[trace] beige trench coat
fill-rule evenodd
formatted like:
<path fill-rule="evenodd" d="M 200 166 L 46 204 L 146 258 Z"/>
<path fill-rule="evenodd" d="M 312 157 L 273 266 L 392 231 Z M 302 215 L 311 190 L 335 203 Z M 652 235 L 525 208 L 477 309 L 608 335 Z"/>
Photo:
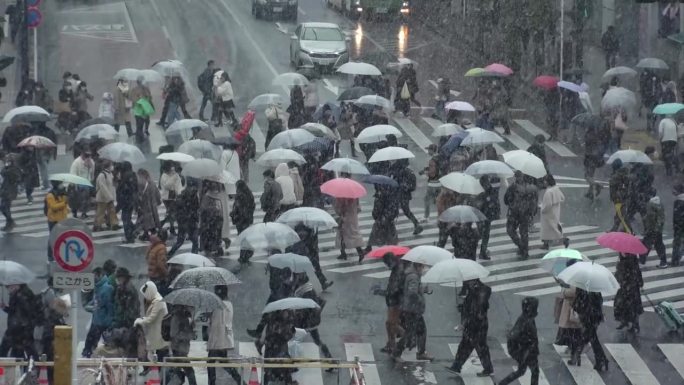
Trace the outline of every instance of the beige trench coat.
<path fill-rule="evenodd" d="M 558 325 L 561 328 L 580 328 L 582 324 L 578 321 L 572 321 L 570 315 L 572 310 L 572 306 L 574 302 L 576 295 L 576 291 L 575 287 L 571 287 L 567 288 L 562 288 L 561 295 L 563 299 L 563 303 L 561 309 Z"/>

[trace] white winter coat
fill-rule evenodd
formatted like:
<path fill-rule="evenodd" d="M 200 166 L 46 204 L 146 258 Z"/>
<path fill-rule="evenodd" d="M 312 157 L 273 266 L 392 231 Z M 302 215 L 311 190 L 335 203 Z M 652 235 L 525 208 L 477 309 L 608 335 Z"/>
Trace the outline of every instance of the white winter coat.
<path fill-rule="evenodd" d="M 85 160 L 79 155 L 72 163 L 70 169 L 70 173 L 81 177 L 91 181 L 94 179 L 94 162 L 90 159 Z"/>
<path fill-rule="evenodd" d="M 226 102 L 232 100 L 234 96 L 233 94 L 233 90 L 232 85 L 229 81 L 225 81 L 219 85 L 216 89 L 216 93 L 217 97 L 220 97 L 222 101 Z"/>
<path fill-rule="evenodd" d="M 282 163 L 277 166 L 275 173 L 275 181 L 279 183 L 282 191 L 283 197 L 280 202 L 281 205 L 291 205 L 296 204 L 297 200 L 295 193 L 294 184 L 293 180 L 290 175 L 289 168 L 286 163 Z"/>
<path fill-rule="evenodd" d="M 222 169 L 227 171 L 237 178 L 241 179 L 240 165 L 239 161 L 240 161 L 238 153 L 236 151 L 228 149 L 224 149 L 219 160 L 219 165 Z M 229 195 L 233 195 L 236 193 L 236 189 L 235 184 L 225 184 L 226 190 Z"/>
<path fill-rule="evenodd" d="M 162 200 L 169 200 L 169 193 L 174 190 L 177 199 L 183 190 L 182 181 L 179 175 L 175 172 L 172 173 L 162 173 L 160 180 L 160 190 Z"/>
<path fill-rule="evenodd" d="M 233 321 L 233 307 L 231 301 L 224 300 L 223 302 L 226 308 L 224 309 L 215 310 L 211 315 L 209 323 L 208 332 L 207 350 L 213 350 L 234 349 L 234 344 L 233 329 L 232 325 Z"/>
<path fill-rule="evenodd" d="M 145 316 L 136 320 L 134 325 L 142 325 L 146 339 L 148 351 L 155 351 L 168 347 L 168 342 L 163 340 L 161 333 L 162 320 L 168 313 L 167 307 L 162 297 L 158 292 L 156 285 L 152 282 L 148 280 L 141 288 L 141 292 L 145 300 L 146 307 Z"/>
<path fill-rule="evenodd" d="M 303 202 L 304 189 L 302 180 L 298 170 L 295 166 L 295 168 L 289 168 L 289 174 L 292 179 L 294 187 L 294 191 L 296 199 L 298 205 L 301 205 Z"/>
<path fill-rule="evenodd" d="M 541 210 L 540 220 L 541 224 L 541 232 L 540 236 L 542 241 L 548 241 L 559 240 L 563 238 L 563 233 L 560 224 L 561 203 L 563 203 L 565 199 L 564 195 L 558 186 L 554 186 L 547 188 L 543 196 L 540 208 Z"/>
<path fill-rule="evenodd" d="M 658 129 L 659 133 L 659 138 L 660 142 L 673 141 L 677 142 L 677 125 L 673 119 L 669 118 L 665 118 L 660 121 Z"/>
<path fill-rule="evenodd" d="M 105 203 L 114 202 L 116 199 L 116 191 L 114 185 L 113 176 L 111 172 L 107 170 L 103 170 L 97 177 L 96 182 L 96 192 L 95 201 L 98 203 Z"/>

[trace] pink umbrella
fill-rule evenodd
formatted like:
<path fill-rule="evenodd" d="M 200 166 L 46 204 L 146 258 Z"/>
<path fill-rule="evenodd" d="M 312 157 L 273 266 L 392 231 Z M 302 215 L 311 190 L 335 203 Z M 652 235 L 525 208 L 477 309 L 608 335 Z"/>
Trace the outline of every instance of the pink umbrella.
<path fill-rule="evenodd" d="M 379 259 L 383 257 L 387 253 L 393 253 L 397 257 L 405 255 L 410 249 L 409 247 L 394 245 L 389 245 L 385 246 L 382 246 L 378 248 L 374 249 L 365 255 L 366 258 L 375 259 Z"/>
<path fill-rule="evenodd" d="M 640 240 L 632 234 L 621 232 L 609 232 L 601 235 L 597 238 L 597 243 L 602 246 L 618 252 L 620 253 L 633 254 L 637 255 L 646 253 L 648 250 Z"/>
<path fill-rule="evenodd" d="M 366 195 L 366 190 L 363 185 L 349 178 L 336 178 L 323 183 L 320 188 L 321 192 L 336 198 L 354 198 L 352 199 L 360 198 Z"/>
<path fill-rule="evenodd" d="M 19 147 L 25 147 L 46 148 L 53 148 L 57 146 L 53 141 L 48 138 L 41 136 L 35 135 L 26 138 L 16 145 Z"/>
<path fill-rule="evenodd" d="M 559 80 L 557 77 L 553 76 L 545 75 L 541 75 L 534 79 L 533 84 L 534 85 L 545 90 L 552 90 L 557 88 L 557 84 Z"/>
<path fill-rule="evenodd" d="M 486 72 L 488 72 L 502 75 L 507 76 L 512 75 L 514 71 L 510 68 L 505 65 L 497 63 L 493 63 L 484 68 Z"/>

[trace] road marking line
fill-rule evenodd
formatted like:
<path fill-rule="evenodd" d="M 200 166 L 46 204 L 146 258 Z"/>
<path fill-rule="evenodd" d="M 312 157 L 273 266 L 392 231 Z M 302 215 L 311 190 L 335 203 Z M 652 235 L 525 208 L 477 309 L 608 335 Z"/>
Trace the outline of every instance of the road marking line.
<path fill-rule="evenodd" d="M 124 2 L 119 3 L 123 6 L 126 21 L 128 24 L 130 32 L 132 36 L 132 39 L 137 43 L 139 42 L 138 41 L 134 26 L 130 17 L 129 12 L 127 6 L 125 2 Z"/>
<path fill-rule="evenodd" d="M 363 362 L 374 362 L 375 360 L 371 344 L 369 343 L 344 343 L 346 358 L 349 361 L 353 361 L 357 358 Z M 377 368 L 376 364 L 361 363 L 361 365 L 363 372 L 364 381 L 365 385 L 381 385 L 380 377 Z"/>
<path fill-rule="evenodd" d="M 581 360 L 585 362 L 585 364 L 581 366 L 569 365 L 567 361 L 570 359 L 570 355 L 564 352 L 565 347 L 553 345 L 555 350 L 561 358 L 561 360 L 572 376 L 576 384 L 606 385 L 598 373 L 598 372 L 593 369 L 586 354 L 581 354 Z"/>
<path fill-rule="evenodd" d="M 622 371 L 632 384 L 647 385 L 659 385 L 660 383 L 656 378 L 631 344 L 611 344 L 609 343 L 604 345 L 610 353 L 617 364 L 622 370 Z"/>
<path fill-rule="evenodd" d="M 503 135 L 504 131 L 503 127 L 495 127 L 496 132 L 500 134 L 504 138 L 506 139 L 519 149 L 523 150 L 527 150 L 530 145 L 527 141 L 515 133 L 511 131 L 509 135 Z"/>
<path fill-rule="evenodd" d="M 518 378 L 519 384 L 527 384 L 531 383 L 531 373 L 528 367 L 522 377 Z M 539 378 L 539 385 L 550 385 L 544 373 L 540 367 Z M 502 343 L 501 345 L 506 356 L 511 357 L 507 350 L 507 343 Z"/>
<path fill-rule="evenodd" d="M 298 11 L 301 15 L 306 16 L 307 16 L 307 14 L 302 8 L 298 7 Z"/>
<path fill-rule="evenodd" d="M 322 369 L 318 368 L 299 368 L 298 372 L 297 372 L 292 375 L 293 379 L 298 381 L 300 384 L 323 385 Z M 316 359 L 320 358 L 319 348 L 315 343 L 307 342 L 306 343 L 300 342 L 299 345 L 302 354 L 301 358 Z"/>
<path fill-rule="evenodd" d="M 329 79 L 325 78 L 323 78 L 324 87 L 330 91 L 335 95 L 339 95 L 339 87 L 333 85 L 331 81 Z"/>
<path fill-rule="evenodd" d="M 658 346 L 672 366 L 676 369 L 680 376 L 684 377 L 684 345 L 680 344 L 658 344 Z"/>
<path fill-rule="evenodd" d="M 393 117 L 393 119 L 403 130 L 418 146 L 423 152 L 427 153 L 427 147 L 434 143 L 421 132 L 411 120 L 404 118 Z"/>
<path fill-rule="evenodd" d="M 494 385 L 491 377 L 478 377 L 477 373 L 483 370 L 482 366 L 476 353 L 473 351 L 468 359 L 464 363 L 461 369 L 460 377 L 465 385 Z M 458 349 L 458 344 L 450 343 L 448 345 L 453 357 L 455 356 Z"/>
<path fill-rule="evenodd" d="M 251 134 L 256 144 L 256 152 L 260 154 L 265 152 L 265 137 L 263 132 L 255 118 L 249 133 Z"/>
<path fill-rule="evenodd" d="M 562 157 L 577 157 L 577 155 L 560 142 L 556 141 L 549 141 L 550 135 L 530 121 L 525 119 L 518 119 L 513 121 L 525 130 L 534 136 L 539 135 L 543 135 L 547 140 L 545 143 L 547 147 L 548 147 L 557 154 Z"/>

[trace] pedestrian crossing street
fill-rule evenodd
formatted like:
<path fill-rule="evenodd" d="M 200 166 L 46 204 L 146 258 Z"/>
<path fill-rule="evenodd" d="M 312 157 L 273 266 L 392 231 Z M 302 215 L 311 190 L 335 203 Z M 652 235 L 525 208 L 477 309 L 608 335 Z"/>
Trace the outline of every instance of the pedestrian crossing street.
<path fill-rule="evenodd" d="M 539 267 L 539 260 L 547 251 L 540 248 L 541 244 L 538 233 L 530 233 L 530 260 L 519 260 L 516 254 L 517 249 L 506 233 L 505 218 L 493 221 L 488 248 L 492 261 L 480 261 L 491 273 L 484 281 L 496 292 L 511 292 L 523 296 L 541 296 L 558 294 L 560 289 L 553 277 Z M 320 264 L 326 275 L 332 280 L 337 275 L 363 276 L 372 279 L 385 279 L 389 277 L 389 272 L 383 263 L 377 260 L 367 260 L 358 265 L 355 251 L 349 251 L 349 260 L 338 260 L 339 252 L 335 245 L 336 231 L 327 229 L 319 234 Z M 650 258 L 642 270 L 644 282 L 643 292 L 655 303 L 665 300 L 672 302 L 677 309 L 684 309 L 684 289 L 681 285 L 684 266 L 657 269 L 658 260 L 653 251 Z M 26 206 L 26 199 L 22 197 L 14 202 L 12 212 L 17 225 L 10 234 L 36 239 L 46 239 L 49 235 L 43 211 L 44 191 L 36 191 L 34 195 L 34 205 Z M 597 244 L 594 239 L 604 231 L 594 225 L 564 225 L 564 234 L 570 238 L 570 247 L 580 250 L 586 257 L 604 265 L 614 272 L 617 261 L 616 253 Z M 402 214 L 396 219 L 396 226 L 401 245 L 412 247 L 420 245 L 432 245 L 437 241 L 438 231 L 433 209 L 431 220 L 422 224 L 424 231 L 419 235 L 413 235 L 414 225 Z M 123 244 L 123 229 L 93 232 L 93 241 L 96 247 L 108 245 L 144 252 L 148 244 L 140 241 L 130 244 Z M 359 217 L 359 227 L 364 240 L 368 240 L 373 223 L 372 214 L 372 203 L 368 197 L 362 201 Z M 238 243 L 233 241 L 224 259 L 237 260 L 239 253 Z M 412 211 L 419 218 L 423 218 L 423 208 L 417 204 L 421 201 L 417 197 L 412 203 Z M 267 256 L 264 252 L 256 252 L 252 259 L 252 263 L 265 264 Z M 254 215 L 254 223 L 262 222 L 264 214 L 257 203 L 257 209 Z M 672 237 L 665 236 L 668 257 L 671 253 Z M 180 247 L 179 252 L 188 252 L 192 249 L 189 241 Z M 652 311 L 652 307 L 644 295 L 642 301 L 647 311 Z M 606 296 L 605 306 L 613 306 L 612 297 Z M 234 226 L 231 230 L 231 241 L 238 239 Z M 161 205 L 159 209 L 160 218 L 165 218 L 165 209 Z M 92 225 L 94 214 L 92 210 L 86 222 Z M 176 239 L 172 236 L 168 242 L 169 248 Z M 445 248 L 452 250 L 451 242 Z M 256 200 L 261 194 L 255 193 Z M 454 284 L 443 284 L 448 287 Z"/>
<path fill-rule="evenodd" d="M 614 383 L 630 383 L 636 385 L 660 385 L 663 378 L 668 378 L 667 385 L 684 382 L 684 343 L 663 343 L 652 347 L 653 352 L 644 352 L 645 348 L 625 343 L 604 343 L 603 346 L 611 362 L 608 374 L 596 372 L 587 354 L 583 354 L 581 367 L 567 365 L 569 357 L 564 347 L 540 343 L 540 385 L 572 384 L 583 385 L 602 385 Z M 380 347 L 366 342 L 342 342 L 340 346 L 329 344 L 334 357 L 352 361 L 358 358 L 361 363 L 366 385 L 381 385 L 390 381 L 393 372 L 404 376 L 405 383 L 428 384 L 453 384 L 457 376 L 446 371 L 443 366 L 451 363 L 458 347 L 458 337 L 450 338 L 448 343 L 444 338 L 434 339 L 428 337 L 428 351 L 435 356 L 435 361 L 431 363 L 415 360 L 415 350 L 405 352 L 402 356 L 404 363 L 395 365 L 386 354 L 379 352 Z M 489 345 L 495 371 L 492 377 L 479 378 L 475 374 L 483 370 L 475 352 L 464 365 L 460 377 L 464 385 L 493 385 L 515 369 L 516 364 L 507 353 L 505 343 L 497 344 L 490 341 Z M 350 374 L 346 370 L 330 373 L 314 368 L 302 368 L 292 376 L 303 385 L 317 385 L 347 383 Z M 260 357 L 252 341 L 239 341 L 234 352 L 235 357 Z M 318 347 L 312 342 L 300 342 L 298 348 L 300 358 L 321 359 Z M 206 357 L 206 341 L 191 341 L 189 357 Z M 207 384 L 206 369 L 198 367 L 195 371 L 199 385 Z M 223 371 L 218 370 L 219 383 L 233 383 Z M 518 380 L 521 385 L 530 384 L 530 370 Z M 626 378 L 627 382 L 610 381 L 618 378 L 615 371 Z M 653 368 L 653 354 L 659 362 L 658 369 Z M 244 379 L 249 379 L 249 369 L 241 373 Z M 82 351 L 84 342 L 80 341 L 78 352 Z M 262 370 L 258 369 L 258 375 L 262 378 Z M 142 384 L 142 378 L 137 382 Z M 641 357 L 646 354 L 650 357 Z"/>

